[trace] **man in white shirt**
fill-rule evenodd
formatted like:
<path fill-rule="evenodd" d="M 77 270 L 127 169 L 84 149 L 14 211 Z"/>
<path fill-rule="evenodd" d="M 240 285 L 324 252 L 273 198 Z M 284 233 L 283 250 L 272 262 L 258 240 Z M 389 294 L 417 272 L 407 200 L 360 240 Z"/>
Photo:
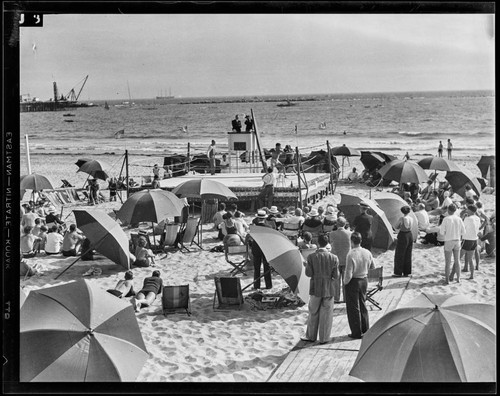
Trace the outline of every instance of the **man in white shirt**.
<path fill-rule="evenodd" d="M 418 204 L 417 209 L 414 213 L 416 218 L 417 218 L 419 231 L 426 231 L 430 226 L 429 216 L 427 212 L 425 210 L 425 204 L 422 203 Z"/>
<path fill-rule="evenodd" d="M 223 154 L 220 163 L 221 173 L 229 173 L 229 162 L 226 154 Z"/>
<path fill-rule="evenodd" d="M 274 185 L 276 184 L 276 180 L 273 171 L 273 167 L 268 167 L 267 172 L 262 178 L 263 184 L 263 188 L 257 199 L 258 201 L 259 208 L 265 207 L 266 205 L 269 209 L 272 205 L 274 197 Z"/>
<path fill-rule="evenodd" d="M 452 254 L 454 258 L 454 263 L 453 268 L 457 275 L 457 282 L 460 283 L 460 270 L 461 272 L 459 257 L 460 257 L 461 241 L 462 238 L 465 234 L 465 229 L 463 221 L 456 213 L 456 206 L 452 204 L 448 206 L 448 216 L 445 217 L 440 227 L 440 232 L 444 237 L 445 272 L 445 284 L 449 284 L 449 282 L 453 280 L 454 273 L 450 274 L 451 260 Z"/>
<path fill-rule="evenodd" d="M 469 205 L 467 208 L 467 215 L 463 221 L 465 229 L 464 242 L 462 248 L 465 253 L 465 259 L 463 271 L 467 272 L 470 268 L 470 279 L 474 279 L 474 270 L 473 257 L 477 247 L 478 236 L 481 224 L 481 219 L 476 215 L 477 207 L 474 205 Z"/>
<path fill-rule="evenodd" d="M 349 181 L 352 182 L 357 181 L 359 177 L 359 173 L 358 175 L 356 168 L 353 168 L 351 173 L 349 173 L 348 178 Z"/>
<path fill-rule="evenodd" d="M 59 226 L 55 225 L 51 228 L 51 232 L 48 232 L 45 246 L 45 250 L 46 254 L 59 254 L 61 251 L 62 246 L 64 238 L 63 237 L 58 231 L 58 227 Z"/>

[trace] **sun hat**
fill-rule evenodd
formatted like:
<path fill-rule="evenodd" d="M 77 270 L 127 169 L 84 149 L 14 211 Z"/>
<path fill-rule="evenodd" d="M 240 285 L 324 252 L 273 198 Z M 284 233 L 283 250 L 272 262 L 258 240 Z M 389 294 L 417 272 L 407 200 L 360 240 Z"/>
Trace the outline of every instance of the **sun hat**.
<path fill-rule="evenodd" d="M 257 215 L 257 217 L 262 218 L 268 217 L 267 216 L 267 215 L 265 211 L 263 210 L 258 210 Z"/>
<path fill-rule="evenodd" d="M 318 210 L 314 208 L 312 209 L 311 210 L 308 215 L 311 217 L 314 217 L 319 215 L 318 211 L 316 211 Z"/>
<path fill-rule="evenodd" d="M 328 206 L 326 212 L 332 214 L 334 213 L 334 208 L 332 206 Z"/>
<path fill-rule="evenodd" d="M 274 214 L 278 214 L 279 212 L 278 208 L 275 206 L 271 206 L 270 210 L 269 208 L 269 213 Z"/>
<path fill-rule="evenodd" d="M 364 202 L 360 202 L 358 205 L 365 208 L 370 208 L 370 206 Z"/>

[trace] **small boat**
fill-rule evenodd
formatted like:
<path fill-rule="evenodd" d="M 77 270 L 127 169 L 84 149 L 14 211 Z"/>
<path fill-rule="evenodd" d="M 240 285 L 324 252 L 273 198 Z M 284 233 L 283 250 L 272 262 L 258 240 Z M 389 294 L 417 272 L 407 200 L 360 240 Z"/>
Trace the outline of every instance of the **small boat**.
<path fill-rule="evenodd" d="M 74 122 L 74 120 L 63 120 L 66 122 Z"/>
<path fill-rule="evenodd" d="M 67 113 L 62 115 L 65 117 L 70 117 L 75 116 L 75 114 Z"/>
<path fill-rule="evenodd" d="M 288 100 L 287 99 L 286 103 L 278 103 L 277 106 L 280 107 L 286 107 L 295 106 L 296 104 L 291 102 Z"/>

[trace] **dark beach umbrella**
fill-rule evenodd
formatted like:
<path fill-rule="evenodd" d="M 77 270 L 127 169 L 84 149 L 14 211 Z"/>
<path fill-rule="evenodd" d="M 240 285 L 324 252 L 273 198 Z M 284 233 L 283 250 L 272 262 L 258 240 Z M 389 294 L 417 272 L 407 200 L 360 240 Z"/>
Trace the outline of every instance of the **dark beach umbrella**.
<path fill-rule="evenodd" d="M 90 382 L 135 381 L 139 373 L 149 356 L 142 337 L 133 308 L 129 302 L 115 297 L 86 279 L 61 285 L 37 290 L 31 290 L 20 312 L 20 382 Z"/>
<path fill-rule="evenodd" d="M 481 177 L 477 177 L 476 179 L 477 179 L 481 187 L 481 192 L 487 185 L 487 180 L 485 178 Z"/>
<path fill-rule="evenodd" d="M 384 157 L 376 153 L 369 151 L 361 151 L 361 156 L 360 160 L 364 166 L 368 171 L 371 171 L 382 165 L 386 162 Z"/>
<path fill-rule="evenodd" d="M 199 178 L 186 181 L 173 189 L 171 192 L 178 196 L 188 198 L 200 198 L 204 200 L 211 199 L 237 199 L 237 196 L 224 184 L 215 180 L 206 178 Z"/>
<path fill-rule="evenodd" d="M 105 180 L 109 178 L 108 169 L 110 169 L 110 166 L 104 162 L 99 160 L 89 160 L 81 165 L 77 172 L 84 172 L 97 179 Z"/>
<path fill-rule="evenodd" d="M 77 226 L 85 235 L 90 241 L 94 249 L 112 261 L 122 266 L 126 269 L 130 269 L 131 259 L 129 251 L 129 241 L 126 235 L 118 223 L 114 220 L 102 210 L 98 209 L 86 210 L 73 210 Z"/>
<path fill-rule="evenodd" d="M 438 171 L 461 171 L 460 167 L 454 162 L 451 160 L 446 159 L 442 157 L 430 156 L 431 157 L 426 157 L 420 160 L 417 164 L 424 169 L 430 169 Z"/>
<path fill-rule="evenodd" d="M 496 185 L 496 171 L 495 156 L 482 156 L 480 160 L 477 165 L 481 172 L 483 178 L 488 179 L 488 173 L 489 175 L 489 185 L 494 188 Z"/>
<path fill-rule="evenodd" d="M 373 242 L 373 247 L 380 248 L 385 250 L 393 248 L 395 237 L 392 226 L 384 212 L 375 201 L 368 199 L 352 195 L 341 193 L 341 201 L 338 205 L 338 209 L 343 212 L 349 223 L 352 224 L 356 216 L 360 214 L 359 203 L 363 202 L 369 205 L 370 209 L 369 213 L 374 217 L 372 226 Z"/>
<path fill-rule="evenodd" d="M 75 166 L 76 164 L 79 169 L 83 164 L 87 162 L 92 161 L 92 159 L 88 158 L 81 158 L 76 161 L 78 162 L 75 162 Z"/>
<path fill-rule="evenodd" d="M 401 211 L 401 208 L 408 205 L 400 196 L 394 193 L 378 193 L 374 200 L 378 204 L 385 214 L 390 224 L 395 228 L 400 219 L 403 215 Z M 412 211 L 407 215 L 412 218 L 413 222 L 412 229 L 413 240 L 416 241 L 419 233 L 418 228 L 418 221 L 413 211 Z"/>
<path fill-rule="evenodd" d="M 355 156 L 360 156 L 361 152 L 353 148 L 348 147 L 344 143 L 344 145 L 331 148 L 331 154 L 335 156 L 348 156 L 346 157 Z"/>
<path fill-rule="evenodd" d="M 401 183 L 415 183 L 419 184 L 428 180 L 428 177 L 424 170 L 418 164 L 414 163 L 414 162 L 396 159 L 389 162 L 382 167 L 379 171 L 380 175 L 384 178 L 388 180 L 392 180 Z"/>
<path fill-rule="evenodd" d="M 267 227 L 263 227 L 250 225 L 250 235 L 255 242 L 259 246 L 271 267 L 273 267 L 282 277 L 290 287 L 292 292 L 296 294 L 307 304 L 309 300 L 309 278 L 305 276 L 305 271 L 302 256 L 297 246 L 288 239 L 285 235 L 280 232 Z"/>
<path fill-rule="evenodd" d="M 377 154 L 385 159 L 385 162 L 389 162 L 395 159 L 397 159 L 397 157 L 392 155 L 377 151 L 375 151 L 371 153 Z"/>
<path fill-rule="evenodd" d="M 141 222 L 152 222 L 159 223 L 166 218 L 180 216 L 184 207 L 184 202 L 171 192 L 157 189 L 151 190 L 144 190 L 134 193 L 125 201 L 120 209 L 116 214 L 119 219 L 125 224 L 133 224 Z"/>
<path fill-rule="evenodd" d="M 496 382 L 496 306 L 472 301 L 462 296 L 434 295 L 424 293 L 404 307 L 391 311 L 378 320 L 364 335 L 357 358 L 349 374 L 368 382 Z"/>
<path fill-rule="evenodd" d="M 463 198 L 465 198 L 465 187 L 467 184 L 470 185 L 478 197 L 480 196 L 481 188 L 480 183 L 476 177 L 472 175 L 472 173 L 466 170 L 459 171 L 447 172 L 445 178 L 449 183 L 455 193 L 459 195 Z"/>
<path fill-rule="evenodd" d="M 54 188 L 48 178 L 42 175 L 35 173 L 30 173 L 32 174 L 22 176 L 20 180 L 20 187 L 21 191 L 24 190 L 33 190 L 33 192 L 37 192 L 44 189 L 48 189 L 50 190 Z"/>

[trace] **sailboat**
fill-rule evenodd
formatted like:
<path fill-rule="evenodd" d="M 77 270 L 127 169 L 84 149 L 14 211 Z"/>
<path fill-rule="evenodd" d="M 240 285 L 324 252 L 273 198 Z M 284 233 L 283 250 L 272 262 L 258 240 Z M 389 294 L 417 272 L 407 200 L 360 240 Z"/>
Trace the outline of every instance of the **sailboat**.
<path fill-rule="evenodd" d="M 169 88 L 169 95 L 167 96 L 163 95 L 163 90 L 161 93 L 160 91 L 160 96 L 156 96 L 156 99 L 171 99 L 176 97 L 171 94 L 171 88 Z"/>
<path fill-rule="evenodd" d="M 131 97 L 129 84 L 127 80 L 127 87 L 128 91 L 129 101 L 124 101 L 120 104 L 115 105 L 115 107 L 121 108 L 126 107 L 134 107 L 135 105 L 134 101 L 133 103 Z"/>
<path fill-rule="evenodd" d="M 104 106 L 104 107 L 107 111 L 108 110 L 110 109 L 108 104 L 106 100 Z"/>

